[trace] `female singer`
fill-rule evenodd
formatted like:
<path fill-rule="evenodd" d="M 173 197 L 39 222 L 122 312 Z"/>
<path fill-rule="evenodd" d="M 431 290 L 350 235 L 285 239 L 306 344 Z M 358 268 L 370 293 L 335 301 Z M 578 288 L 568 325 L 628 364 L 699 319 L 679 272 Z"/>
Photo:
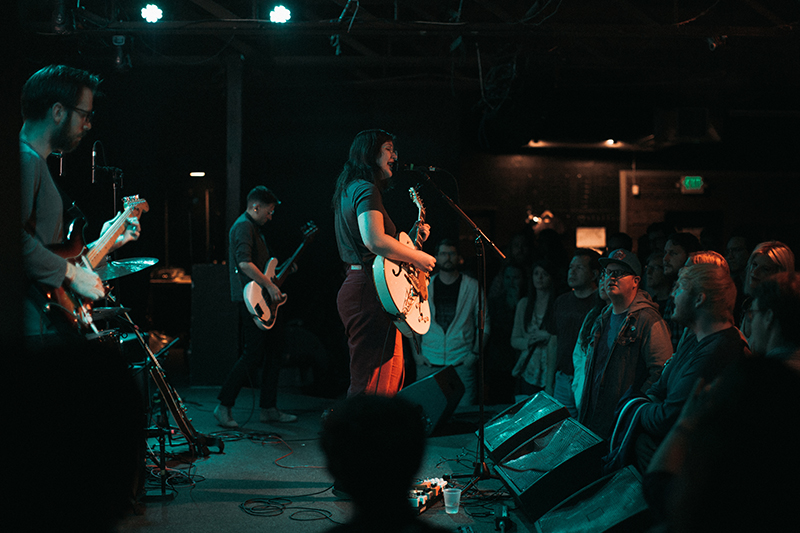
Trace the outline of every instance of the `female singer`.
<path fill-rule="evenodd" d="M 374 129 L 359 132 L 351 144 L 349 158 L 338 178 L 332 204 L 335 214 L 335 230 L 339 254 L 347 269 L 347 275 L 337 296 L 337 307 L 347 335 L 350 354 L 350 382 L 348 397 L 362 393 L 392 396 L 402 388 L 404 373 L 402 338 L 391 318 L 381 306 L 372 277 L 372 264 L 376 255 L 413 264 L 417 268 L 430 273 L 435 264 L 435 259 L 427 253 L 400 243 L 396 238 L 397 229 L 383 206 L 382 195 L 392 174 L 391 164 L 395 162 L 394 136 L 382 130 Z M 422 242 L 426 240 L 430 232 L 429 225 L 415 223 L 410 233 L 411 240 L 416 242 L 417 232 Z"/>

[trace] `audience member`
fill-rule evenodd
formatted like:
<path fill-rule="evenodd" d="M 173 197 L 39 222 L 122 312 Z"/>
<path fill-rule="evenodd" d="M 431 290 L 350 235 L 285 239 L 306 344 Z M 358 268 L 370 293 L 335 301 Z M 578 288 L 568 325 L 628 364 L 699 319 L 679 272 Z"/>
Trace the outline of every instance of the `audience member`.
<path fill-rule="evenodd" d="M 554 377 L 548 376 L 548 381 L 554 380 L 554 398 L 567 407 L 572 417 L 577 417 L 572 384 L 574 374 L 573 355 L 577 338 L 582 324 L 588 312 L 595 306 L 597 299 L 597 285 L 600 271 L 599 254 L 591 249 L 577 249 L 569 265 L 567 283 L 571 291 L 558 296 L 555 301 L 552 314 L 548 323 L 548 331 L 556 337 L 556 365 L 548 370 L 548 374 L 553 373 Z"/>
<path fill-rule="evenodd" d="M 550 263 L 555 268 L 553 279 L 557 292 L 561 292 L 563 286 L 566 279 L 567 270 L 570 259 L 570 254 L 565 245 L 562 234 L 553 229 L 546 228 L 537 233 L 537 238 L 533 256 L 533 261 L 544 260 Z"/>
<path fill-rule="evenodd" d="M 610 252 L 617 249 L 633 250 L 633 240 L 631 236 L 623 232 L 617 232 L 609 235 L 606 239 L 606 250 Z"/>
<path fill-rule="evenodd" d="M 645 284 L 644 288 L 658 306 L 660 314 L 663 316 L 666 304 L 669 299 L 672 288 L 664 274 L 663 252 L 660 251 L 651 253 L 647 260 L 645 270 Z"/>
<path fill-rule="evenodd" d="M 486 341 L 484 374 L 485 378 L 485 403 L 490 405 L 514 403 L 514 379 L 512 371 L 520 352 L 511 345 L 511 338 L 516 308 L 519 301 L 527 292 L 527 275 L 525 269 L 508 262 L 501 270 L 500 275 L 503 281 L 503 291 L 493 296 L 488 299 L 488 308 L 489 314 L 492 318 L 492 332 Z"/>
<path fill-rule="evenodd" d="M 423 522 L 408 503 L 408 492 L 420 467 L 425 451 L 425 430 L 421 410 L 416 406 L 400 398 L 371 395 L 358 395 L 349 398 L 335 407 L 326 418 L 321 437 L 321 446 L 326 457 L 328 470 L 334 478 L 336 487 L 350 496 L 354 506 L 354 514 L 347 524 L 336 526 L 329 531 L 333 533 L 369 533 L 378 531 L 390 533 L 422 533 L 447 531 Z"/>
<path fill-rule="evenodd" d="M 737 288 L 737 297 L 734 309 L 734 316 L 738 319 L 741 315 L 741 309 L 742 303 L 745 297 L 744 290 L 744 281 L 746 276 L 747 262 L 754 245 L 745 231 L 739 231 L 732 234 L 727 243 L 725 253 L 725 257 L 731 271 L 731 275 Z"/>
<path fill-rule="evenodd" d="M 605 290 L 605 285 L 602 281 L 602 273 L 598 282 L 598 288 L 594 305 L 587 314 L 581 326 L 572 356 L 574 372 L 573 378 L 572 389 L 574 397 L 576 412 L 580 412 L 581 403 L 585 382 L 587 362 L 591 347 L 592 333 L 595 322 L 609 303 L 609 299 Z"/>
<path fill-rule="evenodd" d="M 756 287 L 769 276 L 781 272 L 795 272 L 795 258 L 793 253 L 787 245 L 778 241 L 767 241 L 757 245 L 752 252 L 748 260 L 747 269 L 744 285 L 744 290 L 746 297 L 742 305 L 741 330 L 746 336 L 750 335 L 749 329 L 748 310 L 752 300 L 752 295 Z"/>
<path fill-rule="evenodd" d="M 685 264 L 690 254 L 700 250 L 700 242 L 693 234 L 686 232 L 680 232 L 670 235 L 664 249 L 664 255 L 663 259 L 664 267 L 664 275 L 672 288 L 677 280 L 679 271 Z M 672 315 L 674 302 L 671 296 L 667 301 L 662 314 L 665 317 L 670 333 L 673 353 L 677 348 L 677 346 L 684 328 L 679 324 L 675 323 L 668 318 Z"/>
<path fill-rule="evenodd" d="M 504 266 L 509 264 L 525 271 L 531 263 L 533 251 L 533 246 L 531 242 L 534 237 L 532 231 L 527 227 L 522 231 L 513 234 L 506 250 L 506 258 L 504 262 Z M 501 267 L 501 271 L 496 275 L 492 281 L 489 291 L 489 299 L 493 298 L 504 292 L 504 282 Z"/>
<path fill-rule="evenodd" d="M 637 417 L 632 426 L 641 430 L 635 442 L 637 466 L 641 471 L 645 470 L 655 450 L 677 419 L 698 378 L 702 377 L 710 383 L 728 364 L 750 354 L 746 341 L 735 326 L 732 312 L 735 299 L 735 286 L 727 271 L 715 264 L 693 264 L 681 269 L 674 293 L 675 303 L 672 320 L 686 327 L 689 334 L 681 343 L 676 353 L 668 360 L 658 381 L 647 390 L 644 400 L 638 407 Z"/>
<path fill-rule="evenodd" d="M 643 257 L 647 257 L 651 253 L 657 252 L 663 254 L 663 252 L 669 236 L 675 233 L 675 227 L 666 222 L 654 222 L 649 225 L 646 230 L 647 248 L 646 250 L 639 250 L 640 253 L 643 253 Z"/>
<path fill-rule="evenodd" d="M 629 250 L 615 250 L 606 258 L 601 258 L 600 262 L 604 269 L 603 283 L 611 304 L 603 312 L 594 324 L 585 380 L 578 420 L 602 438 L 610 438 L 615 419 L 615 410 L 619 401 L 628 389 L 644 392 L 660 377 L 663 365 L 672 353 L 668 328 L 647 292 L 638 290 L 642 275 L 639 259 Z"/>
<path fill-rule="evenodd" d="M 512 371 L 512 375 L 518 378 L 518 394 L 531 395 L 543 389 L 552 395 L 554 383 L 547 381 L 549 365 L 555 365 L 555 349 L 550 349 L 551 334 L 545 329 L 557 295 L 555 281 L 557 274 L 553 264 L 545 260 L 541 260 L 534 263 L 528 295 L 520 300 L 517 306 L 511 338 L 511 346 L 521 351 L 520 355 Z"/>
<path fill-rule="evenodd" d="M 749 343 L 754 353 L 770 358 L 783 360 L 790 366 L 800 371 L 800 274 L 792 271 L 779 273 L 769 277 L 753 289 L 752 302 L 748 311 L 750 328 Z"/>
<path fill-rule="evenodd" d="M 463 407 L 474 404 L 477 386 L 476 381 L 476 365 L 479 360 L 479 309 L 481 296 L 477 280 L 459 272 L 460 259 L 456 242 L 448 239 L 443 239 L 437 246 L 435 255 L 437 271 L 431 278 L 428 289 L 428 298 L 431 314 L 430 330 L 419 338 L 419 349 L 414 351 L 418 380 L 426 377 L 449 365 L 453 365 L 465 388 L 465 392 L 458 406 Z M 484 337 L 489 337 L 489 322 L 488 313 L 484 308 Z"/>
<path fill-rule="evenodd" d="M 644 480 L 645 496 L 652 511 L 663 520 L 667 531 L 678 533 L 701 531 L 783 531 L 793 522 L 800 489 L 796 481 L 800 473 L 800 457 L 795 449 L 800 433 L 800 373 L 787 367 L 783 362 L 771 358 L 751 357 L 729 366 L 709 388 L 701 381 L 686 404 L 678 420 L 654 456 Z"/>

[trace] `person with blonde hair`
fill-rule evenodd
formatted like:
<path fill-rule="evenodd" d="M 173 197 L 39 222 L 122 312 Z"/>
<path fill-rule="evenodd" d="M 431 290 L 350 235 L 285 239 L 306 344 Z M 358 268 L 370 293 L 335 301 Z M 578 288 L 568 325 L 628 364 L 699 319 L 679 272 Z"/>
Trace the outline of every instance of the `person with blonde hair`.
<path fill-rule="evenodd" d="M 748 311 L 752 302 L 753 292 L 760 283 L 771 275 L 781 272 L 795 272 L 795 256 L 791 249 L 785 244 L 779 241 L 766 241 L 758 244 L 752 252 L 748 261 L 744 283 L 744 292 L 747 297 L 742 306 L 742 315 L 740 321 L 740 329 L 748 337 L 750 333 L 749 328 Z"/>
<path fill-rule="evenodd" d="M 732 362 L 749 355 L 750 351 L 745 340 L 734 324 L 733 311 L 736 293 L 735 285 L 727 269 L 712 263 L 701 263 L 682 267 L 673 293 L 675 305 L 671 319 L 687 328 L 690 334 L 685 337 L 676 353 L 667 361 L 660 377 L 647 391 L 644 398 L 633 398 L 630 409 L 635 403 L 637 416 L 625 421 L 633 428 L 632 432 L 622 431 L 621 424 L 617 424 L 614 436 L 630 433 L 635 441 L 635 451 L 638 467 L 644 471 L 658 446 L 676 421 L 698 378 L 710 381 Z M 612 438 L 612 445 L 623 445 L 622 439 Z"/>

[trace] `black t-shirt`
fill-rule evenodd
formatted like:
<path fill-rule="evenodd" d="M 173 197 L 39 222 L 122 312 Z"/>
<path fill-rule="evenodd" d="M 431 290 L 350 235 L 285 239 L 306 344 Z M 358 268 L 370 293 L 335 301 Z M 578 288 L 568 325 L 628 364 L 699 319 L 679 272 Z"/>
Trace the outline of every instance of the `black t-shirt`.
<path fill-rule="evenodd" d="M 335 230 L 338 249 L 341 260 L 346 263 L 355 264 L 371 265 L 375 255 L 365 247 L 358 225 L 358 215 L 371 210 L 378 211 L 383 215 L 384 232 L 393 237 L 397 234 L 396 228 L 384 207 L 381 194 L 378 188 L 373 184 L 363 180 L 356 180 L 348 185 L 343 192 L 335 218 Z"/>
<path fill-rule="evenodd" d="M 244 287 L 251 279 L 239 271 L 238 264 L 242 262 L 252 262 L 259 270 L 263 272 L 270 258 L 269 251 L 259 227 L 247 213 L 243 213 L 236 219 L 229 232 L 229 272 L 231 300 L 235 302 L 244 302 L 243 291 Z"/>
<path fill-rule="evenodd" d="M 441 326 L 443 331 L 446 332 L 456 313 L 458 296 L 462 279 L 460 274 L 456 281 L 449 285 L 442 282 L 439 275 L 434 278 L 434 295 L 435 321 Z"/>

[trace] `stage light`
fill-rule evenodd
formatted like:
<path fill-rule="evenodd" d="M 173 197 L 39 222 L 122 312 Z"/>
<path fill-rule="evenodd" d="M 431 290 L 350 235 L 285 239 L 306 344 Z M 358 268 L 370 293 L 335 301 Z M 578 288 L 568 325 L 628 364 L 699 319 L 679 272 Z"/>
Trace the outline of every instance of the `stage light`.
<path fill-rule="evenodd" d="M 282 5 L 279 5 L 274 7 L 270 14 L 270 21 L 274 23 L 286 23 L 291 17 L 291 13 L 289 9 Z"/>
<path fill-rule="evenodd" d="M 206 173 L 202 171 L 194 171 L 189 173 L 190 177 L 205 177 Z"/>
<path fill-rule="evenodd" d="M 141 16 L 149 23 L 155 23 L 159 21 L 163 16 L 163 12 L 157 5 L 153 4 L 148 4 L 143 8 L 141 10 Z"/>
<path fill-rule="evenodd" d="M 112 38 L 112 43 L 115 47 L 115 56 L 113 62 L 115 69 L 121 72 L 126 72 L 131 69 L 132 64 L 130 55 L 126 49 L 126 37 L 123 35 L 114 35 Z"/>

